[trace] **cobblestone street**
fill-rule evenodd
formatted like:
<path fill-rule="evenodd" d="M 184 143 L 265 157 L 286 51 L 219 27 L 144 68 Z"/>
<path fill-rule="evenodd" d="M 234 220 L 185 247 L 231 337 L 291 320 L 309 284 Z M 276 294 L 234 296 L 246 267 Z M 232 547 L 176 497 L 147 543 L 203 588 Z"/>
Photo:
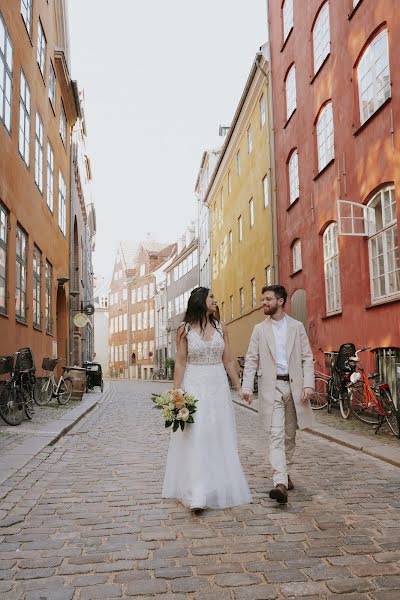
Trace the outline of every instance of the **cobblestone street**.
<path fill-rule="evenodd" d="M 0 598 L 14 600 L 78 600 L 158 597 L 164 600 L 265 600 L 299 598 L 310 600 L 398 600 L 400 596 L 400 472 L 398 468 L 306 433 L 299 433 L 294 469 L 290 472 L 296 486 L 286 507 L 268 499 L 271 471 L 263 460 L 263 446 L 257 434 L 257 413 L 236 405 L 240 453 L 253 495 L 254 504 L 227 510 L 210 511 L 196 517 L 178 503 L 160 499 L 165 460 L 170 431 L 163 428 L 160 414 L 151 408 L 150 393 L 166 386 L 159 383 L 131 383 L 119 381 L 108 383 L 99 405 L 53 446 L 48 446 L 1 486 L 0 559 Z"/>

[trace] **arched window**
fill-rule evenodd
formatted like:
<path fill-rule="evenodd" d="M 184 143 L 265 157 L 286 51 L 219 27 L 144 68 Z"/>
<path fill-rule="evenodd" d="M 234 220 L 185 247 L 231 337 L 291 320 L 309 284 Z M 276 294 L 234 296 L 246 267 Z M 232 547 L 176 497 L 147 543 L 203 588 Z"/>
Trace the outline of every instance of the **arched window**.
<path fill-rule="evenodd" d="M 288 73 L 286 78 L 285 87 L 286 93 L 287 121 L 296 109 L 296 82 L 295 65 L 293 64 Z"/>
<path fill-rule="evenodd" d="M 293 27 L 293 0 L 285 0 L 282 7 L 283 23 L 283 38 L 285 42 L 289 34 Z"/>
<path fill-rule="evenodd" d="M 391 95 L 388 43 L 388 32 L 385 30 L 378 34 L 366 48 L 358 65 L 357 72 L 359 98 L 360 116 L 360 120 L 361 124 L 365 122 Z"/>
<path fill-rule="evenodd" d="M 316 125 L 318 160 L 318 171 L 321 171 L 334 157 L 334 132 L 333 119 L 332 102 L 330 102 L 325 105 L 320 114 Z"/>
<path fill-rule="evenodd" d="M 329 2 L 326 2 L 320 11 L 313 28 L 313 44 L 314 66 L 314 75 L 318 71 L 327 56 L 330 52 L 330 33 L 329 10 Z"/>
<path fill-rule="evenodd" d="M 339 264 L 338 233 L 337 223 L 333 223 L 328 226 L 323 235 L 323 247 L 324 267 L 326 302 L 326 312 L 329 314 L 339 311 L 341 308 L 340 265 Z"/>
<path fill-rule="evenodd" d="M 298 239 L 294 241 L 292 248 L 293 269 L 293 273 L 294 273 L 302 269 L 301 245 L 301 243 L 300 239 Z"/>
<path fill-rule="evenodd" d="M 378 192 L 372 199 L 368 205 L 375 210 L 375 231 L 369 238 L 369 252 L 372 301 L 378 301 L 384 299 L 389 299 L 400 294 L 400 263 L 398 241 L 398 234 L 396 214 L 396 203 L 394 186 L 387 186 Z"/>
<path fill-rule="evenodd" d="M 289 180 L 290 200 L 291 205 L 299 196 L 299 183 L 298 160 L 298 153 L 297 149 L 292 152 L 289 160 L 288 167 Z"/>

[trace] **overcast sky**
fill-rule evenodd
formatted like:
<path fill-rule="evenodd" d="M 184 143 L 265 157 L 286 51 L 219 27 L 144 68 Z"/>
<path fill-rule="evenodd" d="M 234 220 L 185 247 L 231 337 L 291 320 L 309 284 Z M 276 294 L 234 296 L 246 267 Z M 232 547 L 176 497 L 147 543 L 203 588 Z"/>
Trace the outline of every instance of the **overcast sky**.
<path fill-rule="evenodd" d="M 96 275 L 110 277 L 116 245 L 119 239 L 130 239 L 135 242 L 145 239 L 147 232 L 153 232 L 159 241 L 175 241 L 196 214 L 194 189 L 203 149 L 220 145 L 218 130 L 220 124 L 229 124 L 237 105 L 255 55 L 266 39 L 266 0 L 69 0 L 72 76 L 84 90 L 89 152 L 92 164 L 94 197 L 97 215 L 97 233 L 94 263 Z"/>

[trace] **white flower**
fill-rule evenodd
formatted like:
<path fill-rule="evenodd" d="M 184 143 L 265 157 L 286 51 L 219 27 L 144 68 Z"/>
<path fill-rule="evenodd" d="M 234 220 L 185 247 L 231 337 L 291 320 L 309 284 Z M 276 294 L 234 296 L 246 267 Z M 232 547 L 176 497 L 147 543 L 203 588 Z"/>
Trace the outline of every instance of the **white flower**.
<path fill-rule="evenodd" d="M 188 409 L 184 407 L 179 410 L 179 411 L 176 418 L 177 418 L 177 420 L 187 421 L 189 417 L 190 414 Z"/>

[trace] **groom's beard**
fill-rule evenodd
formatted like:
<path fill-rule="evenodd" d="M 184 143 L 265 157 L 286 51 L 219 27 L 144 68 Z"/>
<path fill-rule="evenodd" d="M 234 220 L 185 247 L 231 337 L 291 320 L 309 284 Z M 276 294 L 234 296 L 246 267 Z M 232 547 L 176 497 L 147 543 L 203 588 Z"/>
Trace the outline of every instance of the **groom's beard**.
<path fill-rule="evenodd" d="M 267 315 L 271 316 L 277 313 L 278 308 L 277 306 L 275 307 L 267 308 L 266 306 L 264 309 L 264 314 Z"/>

